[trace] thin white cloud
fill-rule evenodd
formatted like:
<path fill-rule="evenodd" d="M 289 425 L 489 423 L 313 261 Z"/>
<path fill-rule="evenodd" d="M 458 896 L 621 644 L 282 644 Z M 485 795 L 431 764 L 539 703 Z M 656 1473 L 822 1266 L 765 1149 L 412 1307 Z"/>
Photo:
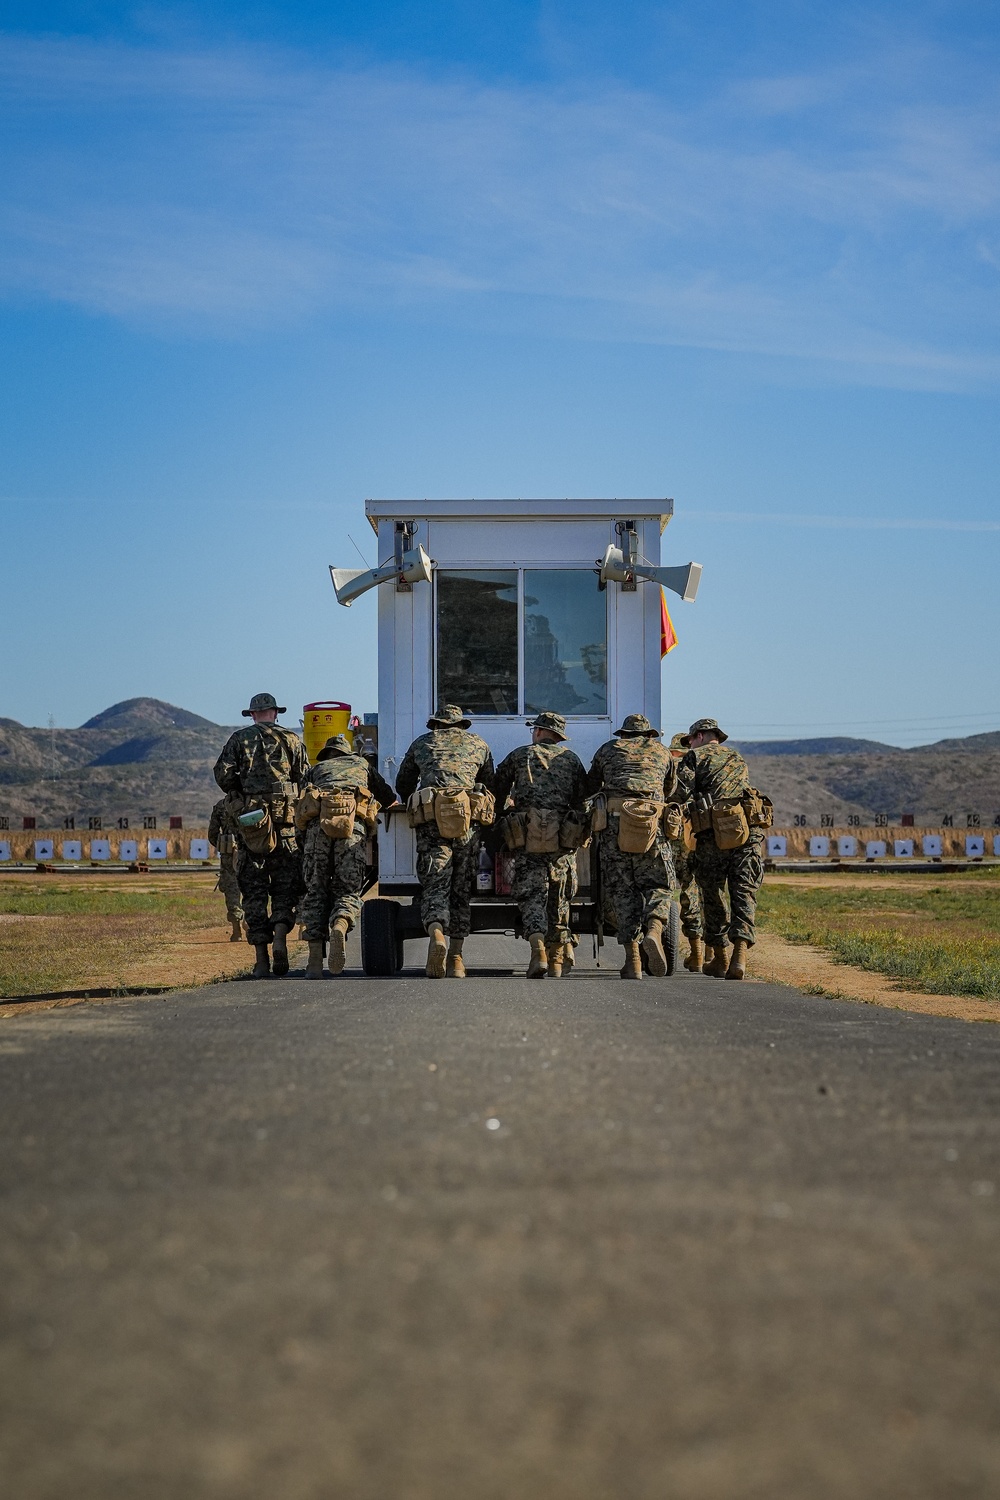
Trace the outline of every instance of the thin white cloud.
<path fill-rule="evenodd" d="M 874 380 L 942 386 L 993 383 L 1000 374 L 994 245 L 1000 237 L 1000 127 L 987 99 L 948 104 L 928 93 L 929 61 L 900 99 L 885 103 L 870 74 L 832 66 L 827 75 L 758 80 L 683 113 L 649 93 L 616 88 L 500 87 L 388 68 L 364 71 L 249 50 L 198 53 L 7 37 L 0 45 L 0 124 L 9 126 L 0 220 L 0 292 L 56 298 L 116 316 L 193 320 L 203 326 L 240 326 L 347 307 L 416 306 L 455 318 L 498 320 L 586 337 L 672 343 L 821 360 Z"/>
<path fill-rule="evenodd" d="M 740 522 L 838 529 L 938 531 L 976 533 L 1000 533 L 1000 522 L 973 520 L 966 521 L 941 519 L 858 517 L 835 515 L 810 515 L 740 511 L 691 510 L 684 516 L 687 521 L 731 524 Z"/>

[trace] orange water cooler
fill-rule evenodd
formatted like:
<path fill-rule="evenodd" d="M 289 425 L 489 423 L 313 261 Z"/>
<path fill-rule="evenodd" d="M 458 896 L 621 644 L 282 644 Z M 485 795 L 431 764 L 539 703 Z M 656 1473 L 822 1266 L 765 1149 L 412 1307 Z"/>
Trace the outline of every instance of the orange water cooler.
<path fill-rule="evenodd" d="M 317 701 L 303 706 L 303 737 L 310 764 L 315 765 L 320 751 L 331 736 L 345 732 L 353 744 L 353 737 L 349 729 L 351 714 L 351 704 L 335 701 Z"/>

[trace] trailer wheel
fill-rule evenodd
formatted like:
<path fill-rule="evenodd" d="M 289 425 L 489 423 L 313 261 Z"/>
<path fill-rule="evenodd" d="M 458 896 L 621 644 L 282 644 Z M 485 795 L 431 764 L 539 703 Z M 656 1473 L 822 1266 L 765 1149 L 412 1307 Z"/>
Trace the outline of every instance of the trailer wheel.
<path fill-rule="evenodd" d="M 666 976 L 672 976 L 677 968 L 681 936 L 679 904 L 672 901 L 668 921 L 664 928 L 662 935 L 662 943 L 666 960 Z"/>
<path fill-rule="evenodd" d="M 399 904 L 390 899 L 376 898 L 363 903 L 361 919 L 361 943 L 363 972 L 368 976 L 382 977 L 394 975 L 402 967 L 402 940 L 397 931 Z"/>

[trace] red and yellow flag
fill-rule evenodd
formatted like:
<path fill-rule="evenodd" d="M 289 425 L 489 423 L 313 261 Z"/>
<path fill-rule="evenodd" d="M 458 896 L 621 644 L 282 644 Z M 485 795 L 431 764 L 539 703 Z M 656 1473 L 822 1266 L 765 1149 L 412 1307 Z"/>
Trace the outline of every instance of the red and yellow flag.
<path fill-rule="evenodd" d="M 661 586 L 661 659 L 667 655 L 678 643 L 676 635 L 666 601 L 664 591 Z"/>

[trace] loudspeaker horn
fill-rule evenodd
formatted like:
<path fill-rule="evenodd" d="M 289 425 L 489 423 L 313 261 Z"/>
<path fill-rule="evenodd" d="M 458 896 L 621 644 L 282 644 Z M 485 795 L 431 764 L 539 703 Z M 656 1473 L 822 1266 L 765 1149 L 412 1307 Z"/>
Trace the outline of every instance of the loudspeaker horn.
<path fill-rule="evenodd" d="M 654 567 L 638 563 L 631 571 L 626 565 L 622 549 L 609 545 L 600 566 L 599 576 L 602 584 L 612 581 L 623 583 L 634 577 L 654 582 L 680 595 L 684 602 L 693 602 L 696 597 L 703 569 L 702 565 L 694 562 L 677 567 Z"/>
<path fill-rule="evenodd" d="M 432 561 L 421 544 L 416 549 L 402 553 L 402 568 L 397 567 L 396 559 L 391 559 L 376 569 L 337 569 L 330 565 L 330 572 L 338 603 L 348 608 L 356 598 L 379 584 L 401 578 L 410 584 L 421 581 L 429 583 L 431 579 Z"/>

